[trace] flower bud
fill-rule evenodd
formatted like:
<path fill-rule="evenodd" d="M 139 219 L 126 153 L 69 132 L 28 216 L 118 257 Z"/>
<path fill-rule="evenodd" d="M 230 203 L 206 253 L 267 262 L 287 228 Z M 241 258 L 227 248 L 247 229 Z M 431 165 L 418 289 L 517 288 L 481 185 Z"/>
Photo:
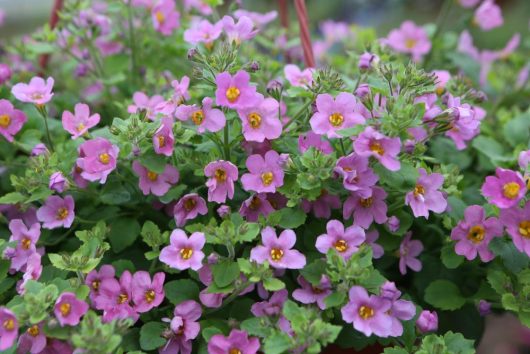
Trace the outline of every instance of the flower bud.
<path fill-rule="evenodd" d="M 395 216 L 391 216 L 387 221 L 387 225 L 388 229 L 392 232 L 397 232 L 400 226 L 400 220 Z"/>
<path fill-rule="evenodd" d="M 438 328 L 438 317 L 436 312 L 434 311 L 429 311 L 425 310 L 420 313 L 420 314 L 416 322 L 416 325 L 418 329 L 421 333 L 432 332 L 436 331 Z"/>
<path fill-rule="evenodd" d="M 188 60 L 193 60 L 193 59 L 196 55 L 198 52 L 196 48 L 192 48 L 188 50 L 187 54 Z"/>
<path fill-rule="evenodd" d="M 366 97 L 370 92 L 370 88 L 367 83 L 363 83 L 361 84 L 360 84 L 356 90 L 355 89 L 354 95 L 360 99 L 362 99 Z"/>
<path fill-rule="evenodd" d="M 221 205 L 217 210 L 218 215 L 222 218 L 225 218 L 229 216 L 231 211 L 229 206 L 227 205 Z"/>
<path fill-rule="evenodd" d="M 49 181 L 49 189 L 55 191 L 59 193 L 62 193 L 68 185 L 68 183 L 66 179 L 60 171 L 57 171 L 52 174 Z"/>
<path fill-rule="evenodd" d="M 267 87 L 266 88 L 268 93 L 271 94 L 272 91 L 280 91 L 283 89 L 283 85 L 281 81 L 277 80 L 271 80 L 267 85 Z"/>
<path fill-rule="evenodd" d="M 47 148 L 43 143 L 39 143 L 34 146 L 31 152 L 31 156 L 38 156 L 44 154 L 48 154 L 49 152 Z"/>
<path fill-rule="evenodd" d="M 377 63 L 378 61 L 379 63 L 379 57 L 376 55 L 368 52 L 364 52 L 359 58 L 358 67 L 361 71 L 366 71 L 372 68 L 372 65 Z"/>
<path fill-rule="evenodd" d="M 488 303 L 490 302 L 484 300 L 480 300 L 477 307 L 480 315 L 483 316 L 485 316 L 491 313 L 491 303 Z"/>
<path fill-rule="evenodd" d="M 256 72 L 260 70 L 260 66 L 259 62 L 255 61 L 252 61 L 249 66 L 249 70 L 252 72 Z"/>

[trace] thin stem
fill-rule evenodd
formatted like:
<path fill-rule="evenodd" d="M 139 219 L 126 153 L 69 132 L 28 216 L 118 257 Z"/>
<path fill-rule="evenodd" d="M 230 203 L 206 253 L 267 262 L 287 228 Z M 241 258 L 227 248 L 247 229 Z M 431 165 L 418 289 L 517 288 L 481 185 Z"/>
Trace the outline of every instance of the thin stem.
<path fill-rule="evenodd" d="M 230 150 L 229 131 L 229 122 L 227 121 L 225 126 L 224 129 L 224 151 L 225 159 L 228 161 L 230 161 Z"/>
<path fill-rule="evenodd" d="M 314 101 L 314 97 L 313 99 L 309 101 L 301 107 L 301 109 L 294 115 L 292 119 L 287 122 L 283 127 L 283 130 L 286 131 L 288 127 L 298 119 L 307 109 L 313 102 Z"/>
<path fill-rule="evenodd" d="M 43 105 L 36 105 L 36 107 L 41 116 L 43 117 L 44 121 L 47 138 L 50 149 L 53 153 L 55 151 L 53 143 L 51 137 L 47 119 L 48 117 L 46 109 L 47 108 Z"/>
<path fill-rule="evenodd" d="M 211 309 L 205 311 L 205 314 L 209 314 L 218 311 L 223 308 L 225 307 L 237 298 L 242 291 L 248 287 L 251 283 L 250 281 L 246 281 L 239 286 L 237 290 L 236 288 L 233 293 L 225 299 L 220 307 Z"/>
<path fill-rule="evenodd" d="M 338 141 L 340 141 L 340 144 L 343 155 L 346 155 L 346 151 L 344 143 L 344 139 L 342 138 Z"/>

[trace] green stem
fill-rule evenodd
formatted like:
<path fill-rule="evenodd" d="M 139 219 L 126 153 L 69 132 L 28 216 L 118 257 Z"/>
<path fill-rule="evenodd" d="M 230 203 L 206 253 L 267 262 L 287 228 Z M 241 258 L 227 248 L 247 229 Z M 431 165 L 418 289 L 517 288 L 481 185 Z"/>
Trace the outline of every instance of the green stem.
<path fill-rule="evenodd" d="M 293 117 L 293 118 L 286 123 L 283 128 L 283 131 L 287 131 L 285 130 L 300 117 L 307 109 L 310 105 L 314 102 L 315 98 L 313 98 L 301 107 L 301 108 Z"/>
<path fill-rule="evenodd" d="M 247 282 L 242 283 L 232 294 L 227 297 L 220 307 L 207 310 L 204 311 L 205 314 L 209 314 L 220 310 L 225 307 L 237 298 L 242 291 L 248 287 L 251 283 L 250 281 L 245 281 Z"/>
<path fill-rule="evenodd" d="M 43 117 L 45 126 L 46 134 L 49 146 L 51 151 L 53 152 L 55 151 L 53 143 L 51 137 L 47 119 L 48 117 L 46 109 L 47 108 L 43 105 L 36 105 L 36 107 L 41 116 Z"/>
<path fill-rule="evenodd" d="M 338 141 L 340 141 L 340 144 L 342 152 L 344 156 L 346 155 L 346 151 L 343 138 L 342 138 Z"/>
<path fill-rule="evenodd" d="M 230 150 L 229 131 L 229 122 L 227 121 L 225 126 L 224 129 L 224 151 L 225 159 L 228 161 L 230 161 Z"/>

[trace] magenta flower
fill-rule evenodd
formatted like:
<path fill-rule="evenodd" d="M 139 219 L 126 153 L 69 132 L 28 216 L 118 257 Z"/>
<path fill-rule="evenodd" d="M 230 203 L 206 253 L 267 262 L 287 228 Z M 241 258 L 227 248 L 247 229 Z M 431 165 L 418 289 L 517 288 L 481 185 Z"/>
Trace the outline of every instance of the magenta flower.
<path fill-rule="evenodd" d="M 256 87 L 251 85 L 250 84 L 250 75 L 245 71 L 239 70 L 233 77 L 227 72 L 220 73 L 216 77 L 216 83 L 217 87 L 216 92 L 216 104 L 219 106 L 235 109 L 240 109 L 248 107 L 252 107 L 259 101 L 259 97 L 256 91 Z"/>
<path fill-rule="evenodd" d="M 12 75 L 12 73 L 11 69 L 8 65 L 4 63 L 0 63 L 0 85 L 2 85 L 4 84 L 11 79 Z"/>
<path fill-rule="evenodd" d="M 306 259 L 303 254 L 296 250 L 292 249 L 296 242 L 296 235 L 293 230 L 285 229 L 277 238 L 275 230 L 271 227 L 266 227 L 261 233 L 263 245 L 257 246 L 251 250 L 250 259 L 260 264 L 266 261 L 274 268 L 281 269 L 302 269 L 306 263 Z"/>
<path fill-rule="evenodd" d="M 28 228 L 21 219 L 14 219 L 9 222 L 9 229 L 11 233 L 9 240 L 9 242 L 17 242 L 15 249 L 7 248 L 4 255 L 11 260 L 10 269 L 17 271 L 21 270 L 27 263 L 30 256 L 37 252 L 36 245 L 40 237 L 41 231 L 40 224 L 37 222 L 33 224 Z"/>
<path fill-rule="evenodd" d="M 190 99 L 190 95 L 188 89 L 190 80 L 188 76 L 183 76 L 180 82 L 178 80 L 174 80 L 170 83 L 174 90 L 172 95 L 170 99 L 166 101 L 160 102 L 155 108 L 155 112 L 163 114 L 169 116 L 173 115 L 177 107 L 185 101 Z"/>
<path fill-rule="evenodd" d="M 278 117 L 279 104 L 274 98 L 266 98 L 264 99 L 262 95 L 257 95 L 260 99 L 253 106 L 239 109 L 238 113 L 242 123 L 242 130 L 245 140 L 250 141 L 263 142 L 265 139 L 272 140 L 279 138 L 282 132 L 282 124 Z"/>
<path fill-rule="evenodd" d="M 389 138 L 369 126 L 357 137 L 353 144 L 355 152 L 359 155 L 368 157 L 371 156 L 375 157 L 382 165 L 391 171 L 398 171 L 400 168 L 400 163 L 397 157 L 401 148 L 401 142 L 399 137 L 393 138 Z"/>
<path fill-rule="evenodd" d="M 364 52 L 359 58 L 358 66 L 360 70 L 366 71 L 367 70 L 371 69 L 373 65 L 378 63 L 379 61 L 379 57 L 375 54 L 368 52 Z"/>
<path fill-rule="evenodd" d="M 355 193 L 351 193 L 349 197 L 346 200 L 343 206 L 343 218 L 348 219 L 353 216 L 356 225 L 360 226 L 366 229 L 375 221 L 378 224 L 382 224 L 386 222 L 387 218 L 387 206 L 384 199 L 387 197 L 387 193 L 381 187 L 373 187 L 372 190 L 371 196 L 367 198 L 363 198 Z"/>
<path fill-rule="evenodd" d="M 357 194 L 363 198 L 367 198 L 371 196 L 372 192 L 372 188 L 378 180 L 378 177 L 369 166 L 369 162 L 368 158 L 360 156 L 354 153 L 340 158 L 339 158 L 334 169 L 335 173 L 343 178 L 343 184 L 344 188 Z"/>
<path fill-rule="evenodd" d="M 197 132 L 202 133 L 205 131 L 216 132 L 224 128 L 226 121 L 225 115 L 221 110 L 212 108 L 213 100 L 209 97 L 205 97 L 202 102 L 202 108 L 195 105 L 181 105 L 176 108 L 175 115 L 178 119 L 184 121 L 190 119 L 197 127 Z"/>
<path fill-rule="evenodd" d="M 276 209 L 272 206 L 265 193 L 258 193 L 260 194 L 255 194 L 243 202 L 240 208 L 239 212 L 241 216 L 245 217 L 247 221 L 252 222 L 258 221 L 259 215 L 263 215 L 265 217 Z"/>
<path fill-rule="evenodd" d="M 474 107 L 467 104 L 461 104 L 461 99 L 448 94 L 444 97 L 447 101 L 447 107 L 457 111 L 455 113 L 456 116 L 452 123 L 452 128 L 446 132 L 446 135 L 450 137 L 455 143 L 457 149 L 461 150 L 466 147 L 466 142 L 474 138 L 479 132 L 480 122 L 485 116 L 485 111 L 478 107 Z"/>
<path fill-rule="evenodd" d="M 165 295 L 163 285 L 164 285 L 165 273 L 161 272 L 154 274 L 152 282 L 148 272 L 144 271 L 138 271 L 133 275 L 131 284 L 132 290 L 132 298 L 134 302 L 134 308 L 136 312 L 142 313 L 150 311 L 151 309 L 160 305 L 163 300 Z"/>
<path fill-rule="evenodd" d="M 40 222 L 43 222 L 43 228 L 50 229 L 61 227 L 69 228 L 72 224 L 75 216 L 74 211 L 74 200 L 69 194 L 63 199 L 58 196 L 51 196 L 47 198 L 44 205 L 37 210 L 37 217 Z"/>
<path fill-rule="evenodd" d="M 95 126 L 99 123 L 100 119 L 100 115 L 96 113 L 97 114 L 90 115 L 89 106 L 85 104 L 79 103 L 74 106 L 75 115 L 68 111 L 64 111 L 62 115 L 62 124 L 64 129 L 72 135 L 72 139 L 78 138 L 88 132 L 88 128 L 89 129 Z"/>
<path fill-rule="evenodd" d="M 218 203 L 224 203 L 228 196 L 228 199 L 232 199 L 234 195 L 234 181 L 238 181 L 238 170 L 235 165 L 228 161 L 218 160 L 209 163 L 204 169 L 205 176 L 209 178 L 206 183 L 208 190 L 208 201 L 212 201 Z"/>
<path fill-rule="evenodd" d="M 238 46 L 244 41 L 249 40 L 255 37 L 259 30 L 254 30 L 254 24 L 252 20 L 246 16 L 242 16 L 239 18 L 237 24 L 231 16 L 224 16 L 221 21 L 223 26 L 223 29 L 226 35 L 229 42 L 235 42 Z"/>
<path fill-rule="evenodd" d="M 58 172 L 55 172 L 50 176 L 49 185 L 48 184 L 49 189 L 55 191 L 59 193 L 62 193 L 68 185 L 68 182 L 60 171 L 56 171 Z"/>
<path fill-rule="evenodd" d="M 473 19 L 473 23 L 480 27 L 484 31 L 488 31 L 500 26 L 502 26 L 503 22 L 502 10 L 499 6 L 495 4 L 494 0 L 485 0 L 475 11 Z"/>
<path fill-rule="evenodd" d="M 507 169 L 496 167 L 496 176 L 487 176 L 481 189 L 484 196 L 491 203 L 502 209 L 509 208 L 518 205 L 519 201 L 525 196 L 527 189 L 523 178 L 520 173 Z"/>
<path fill-rule="evenodd" d="M 399 29 L 392 30 L 384 42 L 397 52 L 402 53 L 410 54 L 413 60 L 417 62 L 421 60 L 423 56 L 429 52 L 431 48 L 431 43 L 426 31 L 421 27 L 417 26 L 413 21 L 406 21 L 401 24 Z"/>
<path fill-rule="evenodd" d="M 208 354 L 224 354 L 228 353 L 255 354 L 257 353 L 260 347 L 260 343 L 258 337 L 249 337 L 247 332 L 241 330 L 233 329 L 232 330 L 227 338 L 221 334 L 217 334 L 211 337 L 208 343 Z"/>
<path fill-rule="evenodd" d="M 28 84 L 22 83 L 18 83 L 13 86 L 11 91 L 14 96 L 18 100 L 22 102 L 31 103 L 38 105 L 43 105 L 51 100 L 53 95 L 52 91 L 54 83 L 54 79 L 50 77 L 45 80 L 39 77 L 33 77 Z"/>
<path fill-rule="evenodd" d="M 42 328 L 44 324 L 43 322 L 38 324 L 30 325 L 26 331 L 19 338 L 17 348 L 17 353 L 45 353 L 44 350 L 47 344 L 47 337 Z"/>
<path fill-rule="evenodd" d="M 139 186 L 145 196 L 151 193 L 157 196 L 163 196 L 171 187 L 173 185 L 177 183 L 179 179 L 179 173 L 177 169 L 171 165 L 167 164 L 162 174 L 158 174 L 149 170 L 142 165 L 138 161 L 134 161 L 132 166 L 133 170 L 139 177 Z"/>
<path fill-rule="evenodd" d="M 420 255 L 424 248 L 422 242 L 418 240 L 411 240 L 412 234 L 411 232 L 407 232 L 399 248 L 399 269 L 401 274 L 404 275 L 407 273 L 407 267 L 411 269 L 416 272 L 418 272 L 422 269 L 422 265 L 421 261 L 416 258 Z"/>
<path fill-rule="evenodd" d="M 192 233 L 189 238 L 183 230 L 176 229 L 171 233 L 170 240 L 170 244 L 162 249 L 159 257 L 160 261 L 175 269 L 184 270 L 190 268 L 195 271 L 200 269 L 202 266 L 202 261 L 205 256 L 202 250 L 206 241 L 204 234 L 199 232 Z"/>
<path fill-rule="evenodd" d="M 254 316 L 259 317 L 276 316 L 281 315 L 284 304 L 288 298 L 288 292 L 285 288 L 276 292 L 272 295 L 268 301 L 263 301 L 254 303 L 251 308 L 251 312 Z"/>
<path fill-rule="evenodd" d="M 134 93 L 133 98 L 133 104 L 128 106 L 128 113 L 133 114 L 139 113 L 140 110 L 144 110 L 146 113 L 146 117 L 152 120 L 156 119 L 158 105 L 164 101 L 163 97 L 159 95 L 155 95 L 149 98 L 145 93 L 139 91 Z"/>
<path fill-rule="evenodd" d="M 410 206 L 415 217 L 424 216 L 427 220 L 429 216 L 429 210 L 435 213 L 442 213 L 447 208 L 447 202 L 445 196 L 438 189 L 442 187 L 444 180 L 443 176 L 438 173 L 427 174 L 426 170 L 422 168 L 419 168 L 419 177 L 416 183 L 414 190 L 407 193 L 405 197 L 405 204 Z"/>
<path fill-rule="evenodd" d="M 161 119 L 161 125 L 154 134 L 152 139 L 155 153 L 160 154 L 167 156 L 171 156 L 173 153 L 174 146 L 173 123 L 173 119 L 168 117 Z"/>
<path fill-rule="evenodd" d="M 90 300 L 94 303 L 96 298 L 99 294 L 99 290 L 101 282 L 107 279 L 114 279 L 115 275 L 115 270 L 113 266 L 106 264 L 101 267 L 99 271 L 93 270 L 89 273 L 85 279 L 85 283 L 90 289 Z"/>
<path fill-rule="evenodd" d="M 170 322 L 171 335 L 167 343 L 164 347 L 159 349 L 159 354 L 172 354 L 176 353 L 187 354 L 191 354 L 192 348 L 192 340 L 196 338 L 200 331 L 200 326 L 198 319 L 201 317 L 202 311 L 200 304 L 192 300 L 186 300 L 177 305 L 174 310 L 174 316 L 171 320 L 165 319 Z"/>
<path fill-rule="evenodd" d="M 106 323 L 116 319 L 132 318 L 135 322 L 139 316 L 132 306 L 132 287 L 131 289 L 132 276 L 130 272 L 126 270 L 121 274 L 119 281 L 114 278 L 107 278 L 102 280 L 99 286 L 99 292 L 94 301 L 95 307 L 100 310 L 104 310 L 103 319 Z"/>
<path fill-rule="evenodd" d="M 189 43 L 193 45 L 197 45 L 200 43 L 204 43 L 207 48 L 211 48 L 215 40 L 219 38 L 222 32 L 222 23 L 218 22 L 214 24 L 211 23 L 207 20 L 203 19 L 192 23 L 191 27 L 184 32 L 184 40 Z"/>
<path fill-rule="evenodd" d="M 436 94 L 440 96 L 444 93 L 446 85 L 451 78 L 451 74 L 448 71 L 444 70 L 435 70 L 431 72 L 436 76 L 435 90 Z"/>
<path fill-rule="evenodd" d="M 42 155 L 49 154 L 49 152 L 46 146 L 42 143 L 38 143 L 33 147 L 31 152 L 31 156 L 37 156 Z"/>
<path fill-rule="evenodd" d="M 29 280 L 38 280 L 42 273 L 42 269 L 41 256 L 38 252 L 34 252 L 28 257 L 24 273 L 21 281 L 17 282 L 17 292 L 20 294 L 24 294 L 25 290 L 25 286 Z"/>
<path fill-rule="evenodd" d="M 466 208 L 464 215 L 464 220 L 460 221 L 451 233 L 451 239 L 458 241 L 455 246 L 455 250 L 456 254 L 464 256 L 469 260 L 475 259 L 478 254 L 483 262 L 489 262 L 494 258 L 494 254 L 488 249 L 489 242 L 495 237 L 500 237 L 503 233 L 503 229 L 499 220 L 493 217 L 489 218 L 485 218 L 485 211 L 481 206 L 473 205 Z"/>
<path fill-rule="evenodd" d="M 310 124 L 313 132 L 323 135 L 326 134 L 328 138 L 340 138 L 341 136 L 336 131 L 352 127 L 356 125 L 365 123 L 365 119 L 357 110 L 357 102 L 355 96 L 346 92 L 340 92 L 335 99 L 330 94 L 319 94 L 316 99 L 316 111 L 310 119 Z"/>
<path fill-rule="evenodd" d="M 390 216 L 387 221 L 387 225 L 388 229 L 392 232 L 396 232 L 399 230 L 400 226 L 400 220 L 395 216 Z"/>
<path fill-rule="evenodd" d="M 387 337 L 392 325 L 392 319 L 387 313 L 391 308 L 391 301 L 378 296 L 368 294 L 366 290 L 360 286 L 353 286 L 349 291 L 349 301 L 341 310 L 343 320 L 347 323 L 353 323 L 353 327 L 358 331 L 368 336 L 374 335 L 381 337 Z"/>
<path fill-rule="evenodd" d="M 69 325 L 72 326 L 76 326 L 80 322 L 80 318 L 87 312 L 89 307 L 87 303 L 83 301 L 78 299 L 74 293 L 69 292 L 65 292 L 60 295 L 55 304 L 54 309 L 54 313 L 59 322 L 61 326 Z"/>
<path fill-rule="evenodd" d="M 117 160 L 119 152 L 119 148 L 104 138 L 98 137 L 91 140 L 86 141 L 79 146 L 79 156 L 76 162 L 77 166 L 82 170 L 81 175 L 84 179 L 91 181 L 98 181 L 102 184 L 104 184 L 108 176 L 117 166 Z"/>
<path fill-rule="evenodd" d="M 5 307 L 0 307 L 0 351 L 4 351 L 12 346 L 16 340 L 18 336 L 18 322 L 15 315 L 12 311 Z"/>
<path fill-rule="evenodd" d="M 421 333 L 433 332 L 437 331 L 438 327 L 438 317 L 436 312 L 434 311 L 423 310 L 416 321 L 416 325 L 418 329 Z"/>
<path fill-rule="evenodd" d="M 177 227 L 183 226 L 186 222 L 186 220 L 191 220 L 195 218 L 199 215 L 205 215 L 208 211 L 205 200 L 197 194 L 192 193 L 186 195 L 182 197 L 174 207 L 173 212 Z"/>
<path fill-rule="evenodd" d="M 321 195 L 314 201 L 309 201 L 306 199 L 302 200 L 301 206 L 304 212 L 308 213 L 312 210 L 315 217 L 318 218 L 329 219 L 331 215 L 331 209 L 337 209 L 341 207 L 341 201 L 339 197 L 335 195 L 329 194 L 326 190 L 322 190 Z"/>
<path fill-rule="evenodd" d="M 326 306 L 324 301 L 326 297 L 332 293 L 332 287 L 329 279 L 327 276 L 323 275 L 318 286 L 314 286 L 306 280 L 301 276 L 298 276 L 297 281 L 301 288 L 294 290 L 292 294 L 293 298 L 300 302 L 304 304 L 309 304 L 316 303 L 321 310 L 325 310 Z"/>
<path fill-rule="evenodd" d="M 322 136 L 317 134 L 312 131 L 310 131 L 305 134 L 299 136 L 298 143 L 298 148 L 301 153 L 305 153 L 310 147 L 314 147 L 316 149 L 320 151 L 324 154 L 330 154 L 333 152 L 333 148 L 329 142 L 329 141 L 322 139 Z"/>
<path fill-rule="evenodd" d="M 499 219 L 506 228 L 507 233 L 510 235 L 515 246 L 520 252 L 524 252 L 530 256 L 530 202 L 527 202 L 522 209 L 517 207 L 513 207 L 508 209 L 501 209 L 499 216 Z"/>
<path fill-rule="evenodd" d="M 272 21 L 275 20 L 278 14 L 277 11 L 271 11 L 266 13 L 262 13 L 249 11 L 243 9 L 239 9 L 234 11 L 234 15 L 236 18 L 247 17 L 251 19 L 255 25 L 261 28 Z"/>
<path fill-rule="evenodd" d="M 481 299 L 478 304 L 477 307 L 480 316 L 486 316 L 490 314 L 491 312 L 491 303 L 485 300 Z M 436 316 L 436 325 L 437 323 L 437 314 Z M 435 312 L 432 313 L 436 314 Z"/>
<path fill-rule="evenodd" d="M 284 67 L 284 73 L 285 77 L 290 84 L 295 87 L 308 87 L 312 85 L 313 77 L 313 73 L 314 69 L 308 68 L 301 70 L 297 65 L 293 64 L 289 64 Z"/>
<path fill-rule="evenodd" d="M 179 27 L 180 23 L 180 13 L 176 9 L 174 0 L 159 0 L 157 4 L 151 9 L 151 15 L 153 23 L 154 29 L 159 32 L 166 36 L 171 35 L 174 30 Z"/>
<path fill-rule="evenodd" d="M 379 237 L 379 233 L 376 228 L 374 230 L 366 232 L 365 233 L 366 236 L 365 243 L 372 248 L 372 255 L 373 259 L 378 259 L 382 257 L 384 253 L 384 250 L 382 246 L 376 243 L 376 242 Z"/>
<path fill-rule="evenodd" d="M 27 120 L 25 113 L 20 110 L 15 109 L 13 105 L 9 101 L 4 99 L 0 99 L 0 134 L 4 136 L 9 142 L 13 142 L 13 137 L 20 131 Z"/>
<path fill-rule="evenodd" d="M 530 163 L 530 150 L 524 150 L 520 152 L 518 156 L 518 164 L 520 168 L 524 171 L 526 171 L 528 166 Z"/>
<path fill-rule="evenodd" d="M 351 257 L 351 255 L 358 251 L 359 247 L 365 240 L 365 232 L 360 226 L 353 225 L 345 229 L 343 224 L 337 220 L 330 220 L 326 226 L 327 233 L 318 236 L 315 246 L 320 253 L 326 254 L 330 249 L 334 249 L 338 252 L 340 256 L 347 260 Z"/>
<path fill-rule="evenodd" d="M 403 326 L 401 322 L 410 320 L 416 315 L 416 306 L 411 302 L 406 300 L 400 299 L 401 293 L 396 287 L 395 283 L 387 281 L 381 287 L 379 296 L 391 302 L 391 306 L 387 313 L 391 318 L 392 324 L 388 331 L 387 336 L 398 337 L 403 334 Z"/>
<path fill-rule="evenodd" d="M 246 162 L 246 166 L 249 172 L 241 176 L 241 182 L 245 191 L 254 191 L 259 193 L 266 192 L 275 192 L 277 188 L 283 186 L 284 172 L 280 165 L 280 156 L 275 150 L 271 150 L 266 153 L 264 157 L 260 155 L 252 155 L 247 158 Z"/>

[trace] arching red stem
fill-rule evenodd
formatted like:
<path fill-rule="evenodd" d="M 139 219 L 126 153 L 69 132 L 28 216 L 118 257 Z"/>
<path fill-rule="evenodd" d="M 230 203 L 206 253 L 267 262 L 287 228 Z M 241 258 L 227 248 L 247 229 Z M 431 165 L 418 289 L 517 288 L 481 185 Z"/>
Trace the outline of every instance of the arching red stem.
<path fill-rule="evenodd" d="M 305 0 L 294 0 L 296 10 L 300 29 L 301 42 L 304 54 L 304 59 L 306 67 L 315 67 L 315 63 L 309 30 L 307 10 L 305 4 Z"/>

